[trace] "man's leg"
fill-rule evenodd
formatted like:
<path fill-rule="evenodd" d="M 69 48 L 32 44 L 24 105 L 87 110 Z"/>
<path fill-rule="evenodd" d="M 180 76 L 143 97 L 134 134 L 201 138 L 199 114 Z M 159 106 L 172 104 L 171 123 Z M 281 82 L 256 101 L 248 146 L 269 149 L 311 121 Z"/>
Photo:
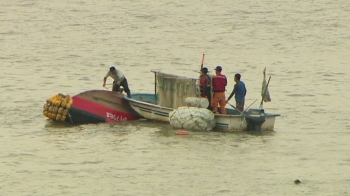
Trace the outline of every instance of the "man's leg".
<path fill-rule="evenodd" d="M 226 106 L 225 96 L 225 92 L 222 92 L 218 93 L 219 97 L 218 96 L 220 108 L 221 110 L 221 114 L 225 114 L 227 113 L 226 110 L 225 106 Z"/>
<path fill-rule="evenodd" d="M 209 102 L 209 105 L 207 109 L 212 110 L 213 109 L 212 104 L 212 100 L 210 88 L 206 90 L 206 96 Z"/>
<path fill-rule="evenodd" d="M 119 84 L 118 86 L 114 80 L 113 85 L 112 91 L 114 91 L 119 92 L 120 86 Z"/>
<path fill-rule="evenodd" d="M 131 98 L 131 92 L 128 86 L 128 83 L 126 78 L 124 78 L 124 79 L 121 83 L 122 87 L 123 85 L 124 90 L 127 94 L 127 97 Z"/>
<path fill-rule="evenodd" d="M 217 93 L 215 93 L 214 92 L 213 97 L 212 103 L 213 113 L 217 113 L 218 106 L 218 102 L 219 102 L 217 98 Z"/>
<path fill-rule="evenodd" d="M 236 102 L 236 108 L 240 111 L 238 112 L 243 112 L 244 110 L 244 102 Z"/>

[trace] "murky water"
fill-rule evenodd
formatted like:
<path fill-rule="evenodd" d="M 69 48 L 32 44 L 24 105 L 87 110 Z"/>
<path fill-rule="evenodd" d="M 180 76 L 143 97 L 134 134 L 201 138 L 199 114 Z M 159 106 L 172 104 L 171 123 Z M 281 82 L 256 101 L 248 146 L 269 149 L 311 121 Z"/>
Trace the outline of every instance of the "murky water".
<path fill-rule="evenodd" d="M 16 0 L 0 2 L 0 43 L 2 47 L 0 54 L 0 118 L 1 122 L 0 143 L 0 195 L 338 195 L 349 195 L 350 191 L 349 124 L 349 98 L 350 2 L 344 0 L 336 1 L 248 1 L 172 1 L 154 2 L 110 0 L 93 1 L 23 1 Z M 270 89 L 272 102 L 264 104 L 266 111 L 283 115 L 276 120 L 275 132 L 258 135 L 243 133 L 231 134 L 212 132 L 190 132 L 190 136 L 177 136 L 169 125 L 143 121 L 128 122 L 117 124 L 101 124 L 74 126 L 69 127 L 47 121 L 42 114 L 42 107 L 46 99 L 57 93 L 75 94 L 92 89 L 102 89 L 102 78 L 112 63 L 126 74 L 132 92 L 154 92 L 154 76 L 151 69 L 197 78 L 203 52 L 206 54 L 205 64 L 212 72 L 216 65 L 223 65 L 223 73 L 229 77 L 228 95 L 234 84 L 233 77 L 236 72 L 240 72 L 248 90 L 247 105 L 258 99 L 254 107 L 259 107 L 263 68 L 267 67 L 267 75 L 271 76 Z M 302 183 L 295 185 L 294 179 L 300 179 Z"/>

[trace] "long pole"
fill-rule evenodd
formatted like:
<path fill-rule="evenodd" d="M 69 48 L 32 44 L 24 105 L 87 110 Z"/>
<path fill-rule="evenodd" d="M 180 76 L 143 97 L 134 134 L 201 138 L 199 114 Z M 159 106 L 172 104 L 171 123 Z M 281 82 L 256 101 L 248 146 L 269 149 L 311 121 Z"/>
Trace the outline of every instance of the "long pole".
<path fill-rule="evenodd" d="M 244 111 L 239 111 L 236 107 L 229 103 L 228 104 L 235 109 L 241 114 L 239 115 L 243 115 L 245 111 L 249 109 L 257 100 L 256 100 L 248 106 Z"/>
<path fill-rule="evenodd" d="M 155 94 L 154 95 L 155 97 L 154 101 L 155 99 L 155 104 L 157 104 L 157 72 L 154 72 L 155 76 L 155 84 L 154 88 Z"/>
<path fill-rule="evenodd" d="M 263 101 L 268 87 L 271 77 L 271 75 L 268 80 L 267 84 L 265 88 L 264 93 L 262 97 L 262 98 L 260 105 L 261 110 L 263 106 Z"/>
<path fill-rule="evenodd" d="M 243 111 L 240 113 L 242 114 L 250 108 L 257 100 L 257 99 L 251 104 Z"/>
<path fill-rule="evenodd" d="M 202 70 L 204 62 L 205 54 L 203 54 L 202 58 L 201 67 Z"/>
<path fill-rule="evenodd" d="M 201 71 L 203 67 L 204 63 L 205 55 L 204 53 L 202 56 L 201 67 L 200 65 L 201 69 L 200 67 L 200 73 L 198 83 L 199 88 L 201 85 L 200 81 L 201 83 L 201 78 L 202 76 Z M 198 95 L 197 92 L 198 94 L 198 89 L 196 92 L 197 95 L 198 97 Z M 199 97 L 200 97 L 200 91 L 199 93 Z"/>

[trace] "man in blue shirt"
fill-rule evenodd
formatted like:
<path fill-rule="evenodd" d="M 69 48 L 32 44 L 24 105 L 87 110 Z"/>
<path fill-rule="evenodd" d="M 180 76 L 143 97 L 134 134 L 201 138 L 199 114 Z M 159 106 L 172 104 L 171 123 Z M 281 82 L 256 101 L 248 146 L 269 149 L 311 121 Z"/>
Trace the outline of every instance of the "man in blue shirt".
<path fill-rule="evenodd" d="M 240 112 L 244 111 L 245 96 L 247 91 L 245 86 L 244 82 L 240 81 L 241 77 L 241 75 L 237 73 L 238 74 L 235 74 L 234 80 L 236 83 L 232 92 L 226 101 L 227 104 L 230 99 L 231 99 L 233 95 L 235 95 L 236 105 L 236 109 Z"/>

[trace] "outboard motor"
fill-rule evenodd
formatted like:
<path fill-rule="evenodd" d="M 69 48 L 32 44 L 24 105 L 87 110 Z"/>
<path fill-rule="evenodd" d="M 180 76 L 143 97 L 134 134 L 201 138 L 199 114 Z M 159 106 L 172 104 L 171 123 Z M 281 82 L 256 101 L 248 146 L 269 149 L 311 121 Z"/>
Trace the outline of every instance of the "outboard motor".
<path fill-rule="evenodd" d="M 264 109 L 256 108 L 258 109 L 249 109 L 246 116 L 247 127 L 247 131 L 261 131 L 261 127 L 262 125 L 265 121 L 265 114 Z"/>

